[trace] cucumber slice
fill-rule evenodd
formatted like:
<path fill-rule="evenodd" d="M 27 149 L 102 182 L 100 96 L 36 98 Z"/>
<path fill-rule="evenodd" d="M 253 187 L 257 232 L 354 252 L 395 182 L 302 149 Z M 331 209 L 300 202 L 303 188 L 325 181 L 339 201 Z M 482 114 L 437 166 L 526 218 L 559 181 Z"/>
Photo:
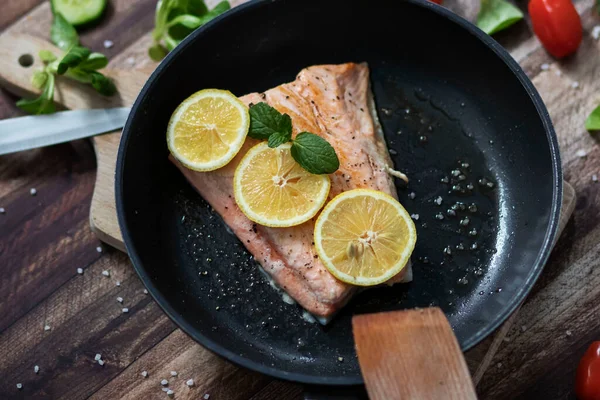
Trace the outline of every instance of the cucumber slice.
<path fill-rule="evenodd" d="M 51 0 L 51 2 L 54 12 L 58 12 L 62 14 L 68 22 L 75 26 L 82 25 L 92 22 L 100 18 L 106 6 L 107 2 L 106 0 Z"/>

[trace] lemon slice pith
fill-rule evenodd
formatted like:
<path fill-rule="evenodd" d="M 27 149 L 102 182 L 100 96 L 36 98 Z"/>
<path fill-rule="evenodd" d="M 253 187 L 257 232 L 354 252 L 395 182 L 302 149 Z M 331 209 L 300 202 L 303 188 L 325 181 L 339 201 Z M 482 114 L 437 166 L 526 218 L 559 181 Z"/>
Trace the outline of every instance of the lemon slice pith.
<path fill-rule="evenodd" d="M 328 175 L 318 175 L 312 174 L 303 169 L 291 156 L 291 144 L 287 143 L 275 148 L 269 148 L 265 141 L 251 148 L 243 158 L 235 171 L 234 180 L 234 191 L 236 202 L 244 214 L 251 220 L 262 225 L 273 227 L 286 227 L 298 225 L 315 216 L 322 207 L 327 199 L 330 187 L 330 181 Z"/>
<path fill-rule="evenodd" d="M 342 193 L 329 202 L 317 220 L 314 233 L 316 250 L 325 267 L 338 279 L 344 282 L 361 286 L 370 286 L 383 283 L 399 273 L 408 262 L 416 242 L 416 232 L 414 224 L 408 213 L 396 199 L 382 192 L 368 189 L 356 189 Z"/>
<path fill-rule="evenodd" d="M 249 127 L 249 112 L 247 107 L 229 91 L 214 89 L 206 89 L 195 93 L 182 102 L 171 116 L 167 131 L 167 140 L 168 148 L 175 158 L 188 168 L 198 171 L 209 171 L 217 169 L 225 165 L 234 158 L 244 143 Z"/>

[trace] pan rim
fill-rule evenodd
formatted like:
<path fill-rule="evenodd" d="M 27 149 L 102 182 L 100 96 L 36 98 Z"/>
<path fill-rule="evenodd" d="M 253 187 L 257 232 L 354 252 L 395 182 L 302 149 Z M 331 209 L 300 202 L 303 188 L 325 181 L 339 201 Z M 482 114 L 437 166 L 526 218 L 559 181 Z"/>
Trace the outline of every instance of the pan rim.
<path fill-rule="evenodd" d="M 115 175 L 115 188 L 117 213 L 120 228 L 127 252 L 138 275 L 153 298 L 172 321 L 189 336 L 204 347 L 235 364 L 279 379 L 313 385 L 348 386 L 364 384 L 362 376 L 340 376 L 334 377 L 320 376 L 285 371 L 258 363 L 233 352 L 200 333 L 175 311 L 166 297 L 159 293 L 145 269 L 131 237 L 124 211 L 123 175 L 126 156 L 126 151 L 131 133 L 132 117 L 140 107 L 142 102 L 157 80 L 164 72 L 167 65 L 203 33 L 212 30 L 221 20 L 242 14 L 249 10 L 272 2 L 272 0 L 254 0 L 236 7 L 193 32 L 159 64 L 146 82 L 138 95 L 125 125 L 120 142 Z M 526 91 L 540 118 L 548 141 L 552 166 L 553 187 L 551 212 L 543 242 L 529 273 L 522 286 L 499 314 L 485 327 L 476 332 L 460 346 L 464 353 L 475 346 L 499 327 L 524 301 L 539 277 L 550 255 L 557 233 L 563 194 L 562 184 L 563 180 L 558 141 L 548 112 L 539 94 L 520 66 L 500 44 L 473 24 L 447 9 L 426 0 L 403 0 L 407 3 L 430 10 L 454 23 L 472 35 L 495 53 L 497 57 L 505 63 Z"/>

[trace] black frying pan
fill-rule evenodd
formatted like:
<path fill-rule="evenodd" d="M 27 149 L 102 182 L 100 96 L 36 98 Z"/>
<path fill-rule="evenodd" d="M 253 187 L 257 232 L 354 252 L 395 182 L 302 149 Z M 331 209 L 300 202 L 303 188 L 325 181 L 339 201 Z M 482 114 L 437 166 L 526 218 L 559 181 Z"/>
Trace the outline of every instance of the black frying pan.
<path fill-rule="evenodd" d="M 283 379 L 311 384 L 350 385 L 363 383 L 353 346 L 350 320 L 353 314 L 438 304 L 446 313 L 464 351 L 472 347 L 501 324 L 529 292 L 548 257 L 557 228 L 562 194 L 562 179 L 557 142 L 549 116 L 537 92 L 514 60 L 495 41 L 453 13 L 426 1 L 370 0 L 280 0 L 254 2 L 237 8 L 192 34 L 158 67 L 139 95 L 124 131 L 119 152 L 116 179 L 117 208 L 124 240 L 137 272 L 161 307 L 180 327 L 202 345 L 239 365 Z M 226 230 L 224 224 L 168 160 L 165 133 L 170 114 L 183 99 L 201 88 L 226 88 L 238 95 L 260 91 L 293 79 L 302 68 L 315 64 L 350 62 L 368 61 L 379 113 L 395 165 L 412 179 L 408 187 L 397 181 L 399 199 L 411 213 L 418 214 L 418 242 L 413 256 L 414 282 L 387 288 L 377 288 L 361 293 L 326 327 L 304 321 L 299 306 L 286 304 L 268 284 L 240 242 Z M 434 202 L 438 195 L 444 199 L 440 207 Z M 468 210 L 472 202 L 478 207 L 476 213 Z M 468 216 L 468 227 L 459 225 Z M 452 255 L 443 253 L 449 245 Z"/>

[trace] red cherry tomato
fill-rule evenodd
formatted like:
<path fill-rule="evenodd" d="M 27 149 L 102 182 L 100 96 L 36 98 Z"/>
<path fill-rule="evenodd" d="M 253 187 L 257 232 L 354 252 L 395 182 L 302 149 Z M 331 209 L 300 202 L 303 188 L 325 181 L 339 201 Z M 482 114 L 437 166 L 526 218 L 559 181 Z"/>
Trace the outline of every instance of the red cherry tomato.
<path fill-rule="evenodd" d="M 443 2 L 443 0 L 430 0 L 430 1 L 435 3 L 439 5 L 441 5 Z"/>
<path fill-rule="evenodd" d="M 537 36 L 549 53 L 558 58 L 562 58 L 575 52 L 581 43 L 582 37 L 582 27 L 579 15 L 576 10 L 571 0 L 531 0 L 528 7 L 534 31 Z"/>
<path fill-rule="evenodd" d="M 600 341 L 596 341 L 591 344 L 582 358 L 579 364 L 576 375 L 576 388 L 575 390 L 578 400 L 600 400 Z"/>

